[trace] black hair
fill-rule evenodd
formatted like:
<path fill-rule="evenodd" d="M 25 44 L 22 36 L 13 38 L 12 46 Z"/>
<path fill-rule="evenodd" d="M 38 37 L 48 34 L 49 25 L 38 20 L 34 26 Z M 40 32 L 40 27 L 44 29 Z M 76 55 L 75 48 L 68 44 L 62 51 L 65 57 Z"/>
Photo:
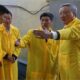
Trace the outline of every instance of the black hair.
<path fill-rule="evenodd" d="M 5 14 L 10 14 L 12 18 L 12 13 L 10 11 L 6 11 Z"/>
<path fill-rule="evenodd" d="M 43 17 L 49 17 L 51 21 L 53 20 L 54 16 L 53 14 L 49 12 L 44 12 L 46 13 L 42 13 L 40 16 L 40 21 L 42 18 Z"/>
<path fill-rule="evenodd" d="M 1 15 L 7 12 L 8 10 L 5 6 L 1 5 L 0 6 L 0 15 Z"/>

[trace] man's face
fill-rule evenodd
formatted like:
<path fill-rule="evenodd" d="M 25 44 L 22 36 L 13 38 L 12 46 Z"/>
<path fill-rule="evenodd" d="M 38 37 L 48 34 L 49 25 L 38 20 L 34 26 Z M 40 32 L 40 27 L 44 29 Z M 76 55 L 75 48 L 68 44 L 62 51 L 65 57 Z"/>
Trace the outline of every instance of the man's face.
<path fill-rule="evenodd" d="M 67 24 L 73 20 L 74 16 L 73 12 L 72 12 L 68 6 L 63 6 L 65 7 L 61 7 L 59 10 L 59 13 L 60 17 L 64 24 Z"/>
<path fill-rule="evenodd" d="M 41 18 L 41 22 L 42 28 L 48 28 L 52 25 L 52 21 L 49 17 L 45 16 Z"/>
<path fill-rule="evenodd" d="M 12 16 L 9 14 L 5 14 L 7 13 L 3 14 L 3 23 L 7 26 L 9 26 L 11 24 Z"/>

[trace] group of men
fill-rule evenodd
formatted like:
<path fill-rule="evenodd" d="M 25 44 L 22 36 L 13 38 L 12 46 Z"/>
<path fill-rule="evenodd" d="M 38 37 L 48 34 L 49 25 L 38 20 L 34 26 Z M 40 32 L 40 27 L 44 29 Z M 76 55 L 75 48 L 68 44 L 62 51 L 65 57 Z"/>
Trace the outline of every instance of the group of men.
<path fill-rule="evenodd" d="M 27 34 L 26 34 L 21 38 L 20 39 L 20 34 L 18 29 L 13 25 L 11 23 L 12 17 L 12 13 L 6 8 L 2 5 L 0 5 L 0 43 L 0 80 L 18 80 L 18 70 L 17 59 L 20 53 L 20 48 L 28 48 L 27 60 L 26 79 L 27 80 L 79 80 L 80 78 L 80 44 L 79 46 L 80 40 L 80 21 L 77 17 L 77 7 L 74 5 L 70 3 L 66 3 L 60 6 L 59 13 L 60 17 L 64 24 L 64 28 L 60 30 L 55 31 L 51 29 L 53 25 L 52 25 L 54 17 L 52 13 L 46 12 L 41 14 L 40 17 L 41 26 L 37 27 L 39 28 L 35 30 L 29 30 Z"/>

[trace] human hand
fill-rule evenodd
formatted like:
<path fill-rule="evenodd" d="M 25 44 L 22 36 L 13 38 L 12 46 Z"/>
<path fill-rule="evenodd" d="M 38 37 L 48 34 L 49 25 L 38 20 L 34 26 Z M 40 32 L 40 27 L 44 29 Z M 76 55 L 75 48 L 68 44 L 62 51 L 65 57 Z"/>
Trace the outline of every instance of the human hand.
<path fill-rule="evenodd" d="M 20 44 L 20 39 L 17 39 L 15 43 L 15 46 L 19 46 Z"/>
<path fill-rule="evenodd" d="M 44 30 L 43 31 L 39 30 L 33 30 L 34 35 L 38 38 L 45 39 L 46 39 L 50 38 L 51 34 L 51 32 Z"/>
<path fill-rule="evenodd" d="M 16 62 L 15 61 L 15 58 L 10 55 L 8 55 L 7 60 L 11 62 L 12 63 Z"/>

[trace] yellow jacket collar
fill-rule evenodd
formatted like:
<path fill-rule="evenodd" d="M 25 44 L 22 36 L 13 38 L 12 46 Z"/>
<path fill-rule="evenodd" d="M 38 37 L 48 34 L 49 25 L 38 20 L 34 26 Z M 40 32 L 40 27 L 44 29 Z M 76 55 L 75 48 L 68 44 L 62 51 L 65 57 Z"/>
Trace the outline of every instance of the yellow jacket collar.
<path fill-rule="evenodd" d="M 3 31 L 7 29 L 5 27 L 3 23 L 1 26 L 1 28 Z M 12 24 L 10 25 L 10 29 L 11 31 Z"/>
<path fill-rule="evenodd" d="M 73 24 L 75 24 L 73 23 L 79 20 L 77 17 L 75 18 L 68 24 L 64 26 L 64 28 L 68 28 L 69 27 Z"/>

